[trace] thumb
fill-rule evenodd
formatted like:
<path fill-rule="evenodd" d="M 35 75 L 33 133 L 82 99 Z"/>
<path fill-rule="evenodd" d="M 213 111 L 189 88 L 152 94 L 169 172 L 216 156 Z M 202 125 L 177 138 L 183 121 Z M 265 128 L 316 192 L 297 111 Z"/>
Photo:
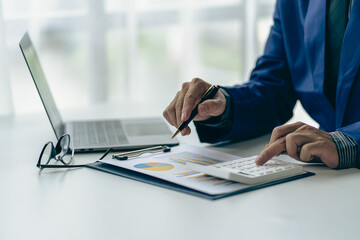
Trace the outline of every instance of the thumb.
<path fill-rule="evenodd" d="M 200 116 L 205 117 L 214 116 L 218 116 L 222 114 L 224 112 L 225 108 L 225 104 L 222 100 L 218 99 L 211 99 L 205 101 L 198 106 L 198 111 Z"/>

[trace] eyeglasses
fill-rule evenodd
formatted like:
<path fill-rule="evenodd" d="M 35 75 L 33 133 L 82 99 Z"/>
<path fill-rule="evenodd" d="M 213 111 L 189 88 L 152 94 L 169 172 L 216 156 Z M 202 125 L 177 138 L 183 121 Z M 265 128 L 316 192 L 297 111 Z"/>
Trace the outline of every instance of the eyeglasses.
<path fill-rule="evenodd" d="M 74 153 L 74 149 L 70 150 L 70 136 L 69 134 L 65 134 L 59 139 L 55 147 L 54 146 L 53 142 L 47 142 L 44 146 L 40 154 L 39 159 L 37 163 L 37 167 L 41 169 L 48 168 L 70 168 L 83 167 L 86 165 L 70 165 L 73 159 Z M 64 165 L 50 164 L 50 162 L 51 158 L 52 159 L 53 159 L 63 164 Z M 65 161 L 65 157 L 71 150 L 71 156 L 68 161 Z"/>

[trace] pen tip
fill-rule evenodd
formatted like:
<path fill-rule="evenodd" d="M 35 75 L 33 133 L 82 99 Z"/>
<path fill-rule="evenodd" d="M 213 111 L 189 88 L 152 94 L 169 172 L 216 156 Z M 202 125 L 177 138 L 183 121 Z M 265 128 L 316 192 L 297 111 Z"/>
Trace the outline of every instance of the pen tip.
<path fill-rule="evenodd" d="M 180 131 L 178 128 L 177 130 L 173 135 L 171 138 L 172 140 Z"/>

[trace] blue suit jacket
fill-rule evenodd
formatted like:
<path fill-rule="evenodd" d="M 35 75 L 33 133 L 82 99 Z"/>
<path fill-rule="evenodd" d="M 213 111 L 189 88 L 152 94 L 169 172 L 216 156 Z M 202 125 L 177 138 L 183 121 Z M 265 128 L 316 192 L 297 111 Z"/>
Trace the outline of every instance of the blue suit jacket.
<path fill-rule="evenodd" d="M 243 139 L 258 136 L 271 131 L 274 127 L 283 124 L 292 117 L 292 113 L 296 100 L 300 100 L 303 106 L 310 116 L 320 124 L 320 128 L 328 132 L 338 130 L 351 137 L 360 145 L 360 6 L 360 0 L 354 0 L 348 25 L 345 33 L 338 78 L 335 111 L 324 93 L 325 36 L 326 16 L 326 0 L 278 0 L 275 8 L 274 23 L 267 41 L 264 53 L 257 61 L 256 66 L 251 75 L 250 81 L 242 85 L 237 85 L 233 87 L 224 87 L 232 98 L 233 112 L 233 124 L 230 133 L 221 139 L 218 139 L 201 126 L 197 125 L 197 129 L 202 140 L 213 142 L 226 140 Z M 356 155 L 360 158 L 360 152 Z"/>

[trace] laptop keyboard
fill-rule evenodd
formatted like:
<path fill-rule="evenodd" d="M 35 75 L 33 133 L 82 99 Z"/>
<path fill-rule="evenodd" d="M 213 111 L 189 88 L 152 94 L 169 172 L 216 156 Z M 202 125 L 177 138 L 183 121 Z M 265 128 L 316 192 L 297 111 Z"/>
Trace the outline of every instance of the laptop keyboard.
<path fill-rule="evenodd" d="M 124 130 L 120 121 L 115 120 L 113 121 L 105 121 L 83 122 L 72 122 L 73 126 L 74 142 L 74 147 L 81 146 L 105 146 L 116 145 L 129 144 L 125 134 Z"/>

